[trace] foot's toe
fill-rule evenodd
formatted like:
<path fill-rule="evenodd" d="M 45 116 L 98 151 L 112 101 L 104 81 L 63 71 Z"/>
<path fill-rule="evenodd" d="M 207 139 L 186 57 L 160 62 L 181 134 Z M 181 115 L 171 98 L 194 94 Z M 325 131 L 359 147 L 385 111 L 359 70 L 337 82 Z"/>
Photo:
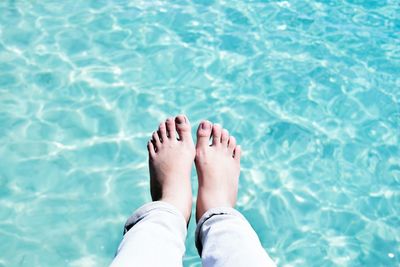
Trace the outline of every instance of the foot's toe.
<path fill-rule="evenodd" d="M 224 147 L 227 147 L 229 138 L 229 132 L 225 129 L 223 129 L 221 135 L 221 142 Z"/>
<path fill-rule="evenodd" d="M 235 137 L 231 136 L 229 138 L 228 144 L 228 148 L 229 152 L 233 155 L 233 152 L 236 146 L 236 141 Z"/>
<path fill-rule="evenodd" d="M 209 145 L 209 141 L 211 134 L 212 128 L 212 124 L 208 121 L 202 121 L 199 126 L 197 132 L 197 140 L 196 147 L 208 147 Z"/>
<path fill-rule="evenodd" d="M 148 150 L 149 154 L 149 156 L 151 159 L 155 157 L 156 154 L 153 143 L 150 141 L 149 141 L 147 145 Z"/>
<path fill-rule="evenodd" d="M 179 139 L 185 141 L 191 141 L 191 130 L 190 123 L 186 116 L 182 115 L 178 115 L 175 119 L 176 130 L 179 136 Z"/>
<path fill-rule="evenodd" d="M 217 146 L 221 144 L 221 137 L 222 129 L 220 125 L 218 124 L 214 124 L 212 130 L 213 141 L 212 144 L 213 146 Z"/>
<path fill-rule="evenodd" d="M 176 138 L 175 133 L 175 123 L 173 118 L 168 118 L 166 121 L 166 123 L 167 135 L 170 139 L 174 139 Z"/>
<path fill-rule="evenodd" d="M 155 148 L 155 150 L 159 150 L 161 145 L 161 142 L 159 136 L 157 132 L 153 132 L 151 141 L 152 141 L 153 144 Z"/>
<path fill-rule="evenodd" d="M 163 122 L 164 123 L 160 123 L 158 130 L 158 134 L 161 140 L 159 141 L 164 142 L 167 138 L 166 124 Z"/>
<path fill-rule="evenodd" d="M 233 154 L 234 159 L 238 161 L 239 163 L 240 161 L 241 153 L 241 149 L 240 145 L 239 145 L 235 147 L 234 152 L 234 156 Z"/>

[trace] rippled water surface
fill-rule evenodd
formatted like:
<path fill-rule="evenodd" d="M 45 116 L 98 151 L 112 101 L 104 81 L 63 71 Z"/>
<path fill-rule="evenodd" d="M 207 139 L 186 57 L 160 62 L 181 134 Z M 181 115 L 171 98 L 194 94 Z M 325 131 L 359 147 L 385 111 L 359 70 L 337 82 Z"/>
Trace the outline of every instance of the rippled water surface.
<path fill-rule="evenodd" d="M 121 237 L 123 224 L 132 211 L 149 200 L 146 142 L 160 120 L 178 113 L 186 113 L 195 126 L 202 118 L 223 124 L 238 139 L 244 150 L 238 207 L 252 223 L 266 249 L 279 266 L 400 266 L 400 148 L 399 144 L 400 54 L 400 4 L 399 0 L 239 1 L 194 0 L 190 1 L 19 1 L 3 0 L 0 6 L 0 266 L 105 266 L 110 263 Z M 201 266 L 194 245 L 192 220 L 184 266 Z M 193 171 L 193 191 L 197 190 Z"/>

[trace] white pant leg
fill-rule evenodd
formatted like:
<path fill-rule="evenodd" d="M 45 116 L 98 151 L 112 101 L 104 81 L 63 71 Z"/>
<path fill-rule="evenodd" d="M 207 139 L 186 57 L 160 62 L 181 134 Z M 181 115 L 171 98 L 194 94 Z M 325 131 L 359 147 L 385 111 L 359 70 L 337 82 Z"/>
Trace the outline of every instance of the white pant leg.
<path fill-rule="evenodd" d="M 185 250 L 185 240 L 187 232 L 185 219 L 179 210 L 167 203 L 159 201 L 146 204 L 139 209 L 130 217 L 125 225 L 125 231 L 123 240 L 120 244 L 115 258 L 109 267 L 126 267 L 130 266 L 151 267 L 177 267 L 182 266 L 182 260 Z"/>
<path fill-rule="evenodd" d="M 245 218 L 237 210 L 230 208 L 215 208 L 206 212 L 199 221 L 196 230 L 196 246 L 202 259 L 203 267 L 264 267 L 275 266 L 275 264 L 270 258 L 262 246 L 257 235 Z"/>

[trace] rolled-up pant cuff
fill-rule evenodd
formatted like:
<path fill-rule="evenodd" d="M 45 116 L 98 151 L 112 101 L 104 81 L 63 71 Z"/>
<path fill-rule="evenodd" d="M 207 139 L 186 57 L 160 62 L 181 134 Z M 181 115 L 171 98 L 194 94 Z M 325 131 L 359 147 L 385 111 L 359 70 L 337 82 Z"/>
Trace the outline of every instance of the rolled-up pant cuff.
<path fill-rule="evenodd" d="M 198 222 L 197 225 L 195 233 L 195 241 L 196 247 L 200 256 L 202 255 L 203 241 L 203 234 L 201 230 L 202 227 L 205 222 L 214 216 L 225 215 L 229 215 L 237 217 L 247 222 L 247 221 L 243 215 L 239 212 L 233 208 L 229 207 L 219 207 L 217 208 L 213 208 L 204 213 Z"/>
<path fill-rule="evenodd" d="M 174 206 L 166 202 L 160 201 L 156 201 L 145 204 L 138 209 L 130 216 L 125 224 L 124 229 L 124 235 L 136 224 L 153 211 L 170 213 L 178 218 L 181 218 L 179 227 L 181 234 L 181 238 L 185 239 L 187 232 L 186 225 L 186 221 L 184 217 L 180 211 Z"/>

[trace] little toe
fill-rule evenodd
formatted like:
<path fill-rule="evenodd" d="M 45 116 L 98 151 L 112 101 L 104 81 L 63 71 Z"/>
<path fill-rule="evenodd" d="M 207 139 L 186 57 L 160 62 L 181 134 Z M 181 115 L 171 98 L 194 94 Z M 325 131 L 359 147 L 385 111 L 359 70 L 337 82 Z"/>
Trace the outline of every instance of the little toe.
<path fill-rule="evenodd" d="M 153 159 L 156 155 L 156 154 L 153 143 L 150 140 L 147 145 L 147 147 L 149 154 L 150 159 Z"/>
<path fill-rule="evenodd" d="M 228 149 L 229 151 L 232 155 L 233 157 L 233 152 L 236 146 L 236 140 L 234 136 L 230 136 L 229 138 L 228 145 Z"/>
<path fill-rule="evenodd" d="M 186 141 L 190 141 L 192 140 L 191 135 L 191 128 L 190 123 L 186 116 L 182 115 L 178 115 L 175 119 L 175 122 L 176 130 L 178 134 L 180 140 Z"/>
<path fill-rule="evenodd" d="M 175 123 L 173 118 L 168 118 L 166 121 L 166 123 L 167 135 L 169 139 L 174 139 L 176 138 L 175 133 Z"/>
<path fill-rule="evenodd" d="M 214 124 L 212 130 L 212 136 L 213 140 L 212 144 L 213 146 L 217 146 L 221 144 L 221 135 L 222 129 L 220 125 L 218 124 Z"/>
<path fill-rule="evenodd" d="M 223 147 L 227 147 L 228 145 L 229 136 L 229 132 L 225 129 L 223 129 L 221 135 L 221 142 L 223 146 Z"/>
<path fill-rule="evenodd" d="M 197 148 L 202 147 L 208 147 L 212 129 L 212 124 L 208 121 L 202 121 L 199 125 L 197 132 L 197 141 L 196 146 Z"/>
<path fill-rule="evenodd" d="M 236 146 L 234 150 L 234 154 L 233 156 L 236 161 L 240 162 L 241 152 L 241 148 L 238 144 L 238 146 Z"/>

